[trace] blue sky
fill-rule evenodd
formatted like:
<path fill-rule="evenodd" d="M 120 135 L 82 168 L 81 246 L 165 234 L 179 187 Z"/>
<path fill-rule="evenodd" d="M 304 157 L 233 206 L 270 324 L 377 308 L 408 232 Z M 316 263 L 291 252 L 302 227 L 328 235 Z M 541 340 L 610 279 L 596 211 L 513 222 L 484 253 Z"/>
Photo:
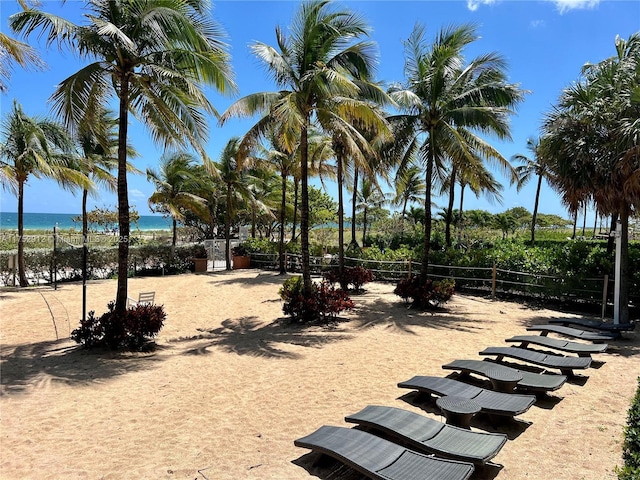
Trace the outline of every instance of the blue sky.
<path fill-rule="evenodd" d="M 577 80 L 582 66 L 588 62 L 597 62 L 613 55 L 616 34 L 624 38 L 640 30 L 640 3 L 636 0 L 554 0 L 520 1 L 510 0 L 425 1 L 337 1 L 336 6 L 345 6 L 360 13 L 372 27 L 371 38 L 377 43 L 379 51 L 378 79 L 385 82 L 403 81 L 403 44 L 416 22 L 425 24 L 427 39 L 432 39 L 444 26 L 475 23 L 481 37 L 464 52 L 468 58 L 491 51 L 499 52 L 507 59 L 510 80 L 530 92 L 512 119 L 512 142 L 492 142 L 506 158 L 518 153 L 526 153 L 526 138 L 537 136 L 544 115 L 550 110 L 564 88 Z M 288 27 L 299 3 L 292 1 L 228 1 L 214 2 L 213 16 L 226 30 L 240 96 L 259 91 L 273 91 L 275 87 L 257 60 L 250 54 L 248 46 L 255 41 L 275 45 L 275 26 Z M 71 52 L 49 48 L 34 34 L 28 42 L 40 51 L 49 68 L 43 72 L 25 71 L 16 67 L 9 82 L 9 91 L 0 97 L 0 117 L 4 118 L 16 98 L 28 115 L 49 115 L 48 101 L 56 85 L 83 65 Z M 80 211 L 80 196 L 62 191 L 54 182 L 31 179 L 25 191 L 25 212 L 75 213 Z M 506 180 L 497 173 L 497 178 L 505 184 L 502 206 L 466 194 L 464 209 L 483 208 L 495 213 L 516 206 L 523 206 L 532 211 L 535 191 L 534 181 L 518 192 L 506 185 Z M 155 146 L 142 126 L 134 122 L 130 128 L 130 141 L 142 155 L 133 162 L 142 172 L 148 167 L 156 167 L 163 152 Z M 212 117 L 207 152 L 215 160 L 230 137 L 243 134 L 255 120 L 231 120 L 222 128 Z M 129 177 L 130 201 L 142 215 L 149 213 L 147 201 L 153 190 L 145 175 Z M 63 4 L 57 0 L 41 1 L 41 8 L 80 23 L 84 2 L 69 0 Z M 540 212 L 568 216 L 555 193 L 546 184 L 541 197 Z M 7 18 L 19 9 L 15 0 L 0 0 L 0 30 L 8 35 Z M 17 199 L 8 192 L 1 191 L 0 211 L 17 211 Z M 102 192 L 88 206 L 113 207 L 116 203 L 115 195 Z M 209 97 L 219 111 L 224 111 L 237 97 L 224 97 L 212 91 Z M 447 199 L 437 199 L 435 203 L 444 206 Z M 329 193 L 335 197 L 335 186 L 329 186 Z M 594 222 L 591 213 L 587 221 Z"/>

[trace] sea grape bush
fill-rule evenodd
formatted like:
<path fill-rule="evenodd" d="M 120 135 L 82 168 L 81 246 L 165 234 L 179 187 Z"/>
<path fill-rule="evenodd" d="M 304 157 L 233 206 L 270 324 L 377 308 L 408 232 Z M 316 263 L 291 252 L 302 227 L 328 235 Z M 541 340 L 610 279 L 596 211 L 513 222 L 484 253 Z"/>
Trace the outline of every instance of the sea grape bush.
<path fill-rule="evenodd" d="M 455 282 L 451 279 L 444 279 L 440 281 L 433 281 L 428 278 L 424 284 L 419 276 L 412 277 L 400 280 L 393 292 L 408 302 L 410 298 L 413 307 L 426 309 L 438 307 L 441 304 L 446 302 L 453 296 L 455 288 Z"/>
<path fill-rule="evenodd" d="M 341 288 L 335 288 L 331 283 L 324 281 L 317 283 L 313 283 L 313 291 L 311 295 L 305 295 L 304 292 L 302 277 L 296 276 L 286 280 L 278 292 L 284 303 L 282 312 L 291 317 L 292 321 L 304 323 L 317 320 L 327 322 L 335 318 L 340 312 L 354 308 L 353 302 Z"/>
<path fill-rule="evenodd" d="M 80 326 L 71 332 L 71 338 L 87 348 L 100 347 L 104 346 L 113 349 L 123 349 L 139 350 L 147 343 L 157 335 L 163 326 L 166 314 L 162 305 L 137 305 L 126 310 L 124 316 L 120 316 L 115 313 L 115 302 L 111 302 L 107 305 L 108 311 L 97 318 L 94 311 L 90 311 L 86 319 L 80 321 Z"/>
<path fill-rule="evenodd" d="M 640 478 L 640 378 L 639 376 L 637 390 L 628 412 L 627 424 L 624 430 L 623 456 L 624 462 L 624 467 L 617 470 L 619 480 L 634 480 Z"/>
<path fill-rule="evenodd" d="M 342 275 L 340 275 L 339 271 L 336 269 L 331 270 L 324 273 L 324 277 L 326 281 L 332 284 L 339 283 L 343 289 L 349 285 L 353 285 L 353 290 L 357 292 L 362 291 L 362 286 L 366 283 L 373 281 L 374 277 L 373 272 L 369 269 L 359 266 L 354 267 L 345 267 Z"/>

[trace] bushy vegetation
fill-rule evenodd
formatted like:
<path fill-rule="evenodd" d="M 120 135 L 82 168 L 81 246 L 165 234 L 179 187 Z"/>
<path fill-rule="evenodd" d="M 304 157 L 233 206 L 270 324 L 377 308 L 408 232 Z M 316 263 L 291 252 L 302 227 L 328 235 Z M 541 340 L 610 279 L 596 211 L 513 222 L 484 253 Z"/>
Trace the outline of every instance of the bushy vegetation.
<path fill-rule="evenodd" d="M 117 315 L 115 311 L 115 302 L 111 302 L 107 305 L 108 311 L 97 318 L 94 311 L 90 311 L 86 319 L 81 321 L 79 327 L 71 332 L 71 338 L 87 348 L 102 347 L 107 347 L 111 349 L 121 349 L 140 350 L 157 335 L 163 326 L 166 314 L 162 305 L 137 305 L 126 310 L 124 316 Z"/>
<path fill-rule="evenodd" d="M 345 267 L 342 276 L 336 268 L 328 271 L 323 274 L 325 280 L 332 284 L 339 283 L 342 288 L 348 288 L 349 285 L 352 285 L 355 292 L 361 292 L 363 285 L 374 280 L 373 272 L 369 269 L 358 266 L 353 267 Z"/>
<path fill-rule="evenodd" d="M 430 309 L 435 308 L 446 302 L 453 296 L 455 288 L 455 282 L 450 279 L 446 279 L 439 281 L 435 281 L 428 279 L 424 283 L 419 276 L 413 276 L 399 281 L 393 292 L 407 302 L 411 301 L 412 307 L 423 309 Z"/>
<path fill-rule="evenodd" d="M 337 288 L 327 281 L 312 284 L 314 290 L 312 295 L 305 295 L 302 277 L 296 276 L 286 280 L 278 292 L 284 303 L 282 312 L 291 317 L 293 322 L 305 323 L 315 321 L 327 322 L 333 320 L 340 312 L 354 308 L 353 302 L 341 288 Z"/>
<path fill-rule="evenodd" d="M 624 430 L 624 437 L 623 451 L 624 467 L 618 470 L 618 476 L 619 480 L 636 480 L 640 478 L 640 376 L 638 379 L 638 387 L 634 398 L 628 411 L 627 424 Z"/>

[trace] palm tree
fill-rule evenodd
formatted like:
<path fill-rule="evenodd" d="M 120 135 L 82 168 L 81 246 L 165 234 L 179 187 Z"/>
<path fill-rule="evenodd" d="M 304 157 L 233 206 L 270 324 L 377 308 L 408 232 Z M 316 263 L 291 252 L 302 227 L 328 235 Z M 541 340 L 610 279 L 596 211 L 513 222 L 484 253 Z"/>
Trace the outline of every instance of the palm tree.
<path fill-rule="evenodd" d="M 509 126 L 507 120 L 512 108 L 522 100 L 524 92 L 516 85 L 507 83 L 504 60 L 497 54 L 480 55 L 466 64 L 463 55 L 463 49 L 477 39 L 474 26 L 467 25 L 442 30 L 429 48 L 424 43 L 424 28 L 417 24 L 405 45 L 405 85 L 392 88 L 391 96 L 400 106 L 403 113 L 390 119 L 393 123 L 399 125 L 400 139 L 406 146 L 403 162 L 417 154 L 425 166 L 425 233 L 421 277 L 426 282 L 430 247 L 431 223 L 431 196 L 435 172 L 444 169 L 444 163 L 447 159 L 471 161 L 479 156 L 487 158 L 498 158 L 495 149 L 473 132 L 489 133 L 501 138 L 509 138 Z"/>
<path fill-rule="evenodd" d="M 565 89 L 557 107 L 546 119 L 539 152 L 544 158 L 553 174 L 551 182 L 575 212 L 592 198 L 600 214 L 617 215 L 621 226 L 620 244 L 621 248 L 620 309 L 616 314 L 622 324 L 629 321 L 628 293 L 629 289 L 628 228 L 630 214 L 640 208 L 640 182 L 637 175 L 640 170 L 640 138 L 637 133 L 640 120 L 638 107 L 640 86 L 640 33 L 635 33 L 626 40 L 615 38 L 616 55 L 597 64 L 584 66 L 581 81 Z"/>
<path fill-rule="evenodd" d="M 58 123 L 46 118 L 31 117 L 25 114 L 19 104 L 14 101 L 13 108 L 2 122 L 2 134 L 4 141 L 0 147 L 0 166 L 2 186 L 15 194 L 18 201 L 18 264 L 19 283 L 22 288 L 28 286 L 24 257 L 23 215 L 24 211 L 24 187 L 30 177 L 55 179 L 64 187 L 79 185 L 88 189 L 90 185 L 89 179 L 72 165 L 73 151 L 73 143 L 64 127 Z"/>
<path fill-rule="evenodd" d="M 380 208 L 386 201 L 386 200 L 378 185 L 367 176 L 364 176 L 361 180 L 360 187 L 357 193 L 358 199 L 358 208 L 363 214 L 363 226 L 362 243 L 365 247 L 365 242 L 368 224 L 368 214 L 371 209 Z"/>
<path fill-rule="evenodd" d="M 301 203 L 300 220 L 303 280 L 305 292 L 310 293 L 312 288 L 309 251 L 309 199 L 308 195 L 309 151 L 308 136 L 311 127 L 315 120 L 326 131 L 331 131 L 331 126 L 323 122 L 349 118 L 354 111 L 352 99 L 361 92 L 353 78 L 369 78 L 374 64 L 371 42 L 354 42 L 359 37 L 368 33 L 367 24 L 358 16 L 351 12 L 330 9 L 328 0 L 310 0 L 302 4 L 294 19 L 290 38 L 286 36 L 278 26 L 276 30 L 277 48 L 259 42 L 252 45 L 251 49 L 266 66 L 281 90 L 274 92 L 255 93 L 238 100 L 222 116 L 223 121 L 233 116 L 249 116 L 259 112 L 266 112 L 268 120 L 258 123 L 264 126 L 263 134 L 269 124 L 276 124 L 281 132 L 284 146 L 291 152 L 299 144 L 300 156 Z"/>
<path fill-rule="evenodd" d="M 216 113 L 200 85 L 211 85 L 223 93 L 234 88 L 223 32 L 209 15 L 210 5 L 207 0 L 192 0 L 185 2 L 158 0 L 123 2 L 87 0 L 86 25 L 76 25 L 64 19 L 36 9 L 28 9 L 10 17 L 10 26 L 14 31 L 28 35 L 41 29 L 48 43 L 68 44 L 82 57 L 93 61 L 61 82 L 52 97 L 53 107 L 70 129 L 84 119 L 94 125 L 100 111 L 114 94 L 118 101 L 118 167 L 117 182 L 120 242 L 118 252 L 118 281 L 115 310 L 122 314 L 126 308 L 130 223 L 127 178 L 127 146 L 129 113 L 140 119 L 149 130 L 154 140 L 165 145 L 192 146 L 207 158 L 202 148 L 207 135 L 207 122 L 201 110 Z"/>
<path fill-rule="evenodd" d="M 412 165 L 407 168 L 397 173 L 395 184 L 395 196 L 393 200 L 394 204 L 402 206 L 401 213 L 403 219 L 406 217 L 408 204 L 419 202 L 424 197 L 425 187 L 424 177 L 422 173 L 422 169 L 417 165 Z"/>
<path fill-rule="evenodd" d="M 224 192 L 221 196 L 221 200 L 225 201 L 225 209 L 226 267 L 227 270 L 231 270 L 230 245 L 232 219 L 233 219 L 240 205 L 253 202 L 254 200 L 243 166 L 240 162 L 240 138 L 234 137 L 228 141 L 215 165 L 217 171 L 221 182 L 224 186 Z"/>
<path fill-rule="evenodd" d="M 177 238 L 177 223 L 184 220 L 186 210 L 194 211 L 200 216 L 205 216 L 206 200 L 193 192 L 200 188 L 201 181 L 195 169 L 196 159 L 191 153 L 179 151 L 166 153 L 161 158 L 159 171 L 150 168 L 146 171 L 147 179 L 155 185 L 155 190 L 148 200 L 150 211 L 166 213 L 172 218 L 172 235 L 171 254 L 174 255 Z"/>
<path fill-rule="evenodd" d="M 517 187 L 517 191 L 520 191 L 529 181 L 534 175 L 537 176 L 537 181 L 536 192 L 532 217 L 531 230 L 531 242 L 535 242 L 535 228 L 540 196 L 541 188 L 543 180 L 549 177 L 550 173 L 549 169 L 543 158 L 538 155 L 539 140 L 529 138 L 527 141 L 527 149 L 532 153 L 531 157 L 521 154 L 516 154 L 511 159 L 523 164 L 515 168 L 518 176 Z"/>

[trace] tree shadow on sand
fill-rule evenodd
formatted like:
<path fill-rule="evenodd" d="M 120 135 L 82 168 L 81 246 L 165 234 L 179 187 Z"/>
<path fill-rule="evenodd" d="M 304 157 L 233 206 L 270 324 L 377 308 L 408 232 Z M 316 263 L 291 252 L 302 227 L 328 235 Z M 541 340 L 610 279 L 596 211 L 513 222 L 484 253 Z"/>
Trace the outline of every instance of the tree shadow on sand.
<path fill-rule="evenodd" d="M 197 328 L 200 334 L 188 337 L 182 337 L 169 342 L 173 344 L 184 343 L 189 344 L 184 353 L 194 355 L 203 355 L 209 353 L 209 348 L 219 348 L 229 353 L 270 358 L 285 358 L 294 359 L 302 357 L 299 353 L 288 350 L 285 346 L 295 346 L 309 348 L 320 348 L 329 343 L 346 340 L 353 337 L 340 332 L 337 328 L 329 326 L 323 326 L 288 324 L 286 319 L 280 319 L 265 325 L 263 321 L 254 316 L 223 320 L 220 327 L 211 329 L 203 328 Z"/>
<path fill-rule="evenodd" d="M 162 359 L 153 353 L 140 353 L 118 352 L 100 349 L 88 350 L 73 344 L 68 338 L 54 341 L 47 341 L 30 344 L 2 347 L 0 353 L 2 374 L 0 382 L 0 395 L 17 394 L 25 392 L 28 388 L 45 386 L 53 382 L 60 382 L 71 385 L 84 385 L 101 382 L 105 380 L 132 372 L 149 368 Z"/>
<path fill-rule="evenodd" d="M 414 328 L 428 328 L 441 330 L 456 331 L 470 333 L 487 329 L 487 321 L 480 323 L 468 317 L 448 313 L 447 307 L 430 310 L 421 310 L 412 308 L 400 300 L 391 302 L 381 297 L 372 296 L 368 298 L 364 295 L 360 297 L 363 301 L 357 306 L 358 318 L 354 320 L 357 328 L 366 328 L 383 325 L 395 331 L 411 334 L 417 334 Z"/>

